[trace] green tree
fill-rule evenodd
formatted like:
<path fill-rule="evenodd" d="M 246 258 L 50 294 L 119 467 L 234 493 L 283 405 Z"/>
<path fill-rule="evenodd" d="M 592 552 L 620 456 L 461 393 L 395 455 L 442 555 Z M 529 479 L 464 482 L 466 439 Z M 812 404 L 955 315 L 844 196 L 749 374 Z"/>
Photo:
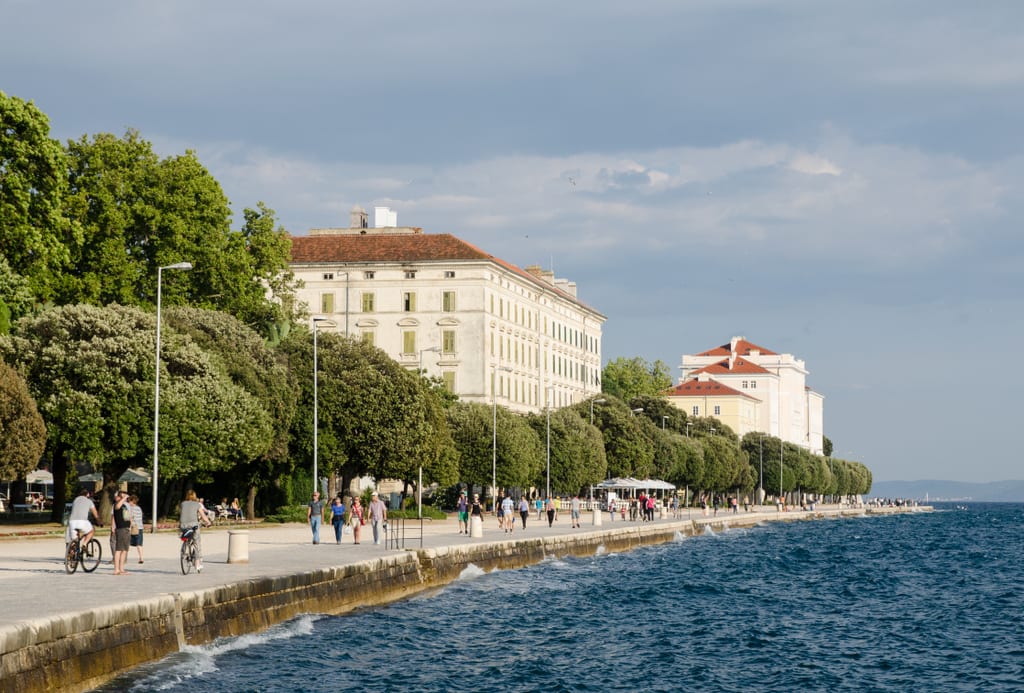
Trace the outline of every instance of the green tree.
<path fill-rule="evenodd" d="M 673 384 L 668 366 L 658 359 L 653 365 L 638 356 L 630 359 L 621 357 L 607 363 L 602 372 L 602 391 L 625 401 L 644 396 L 658 397 Z"/>
<path fill-rule="evenodd" d="M 46 440 L 46 427 L 24 380 L 12 367 L 0 360 L 0 479 L 20 479 L 36 468 L 45 448 Z"/>
<path fill-rule="evenodd" d="M 654 450 L 653 437 L 647 432 L 654 427 L 649 420 L 635 415 L 626 404 L 617 398 L 607 396 L 608 402 L 595 408 L 595 424 L 603 433 L 608 472 L 613 477 L 634 477 L 643 479 L 650 477 L 654 469 Z"/>
<path fill-rule="evenodd" d="M 270 442 L 257 457 L 233 470 L 247 489 L 246 512 L 249 517 L 255 516 L 255 500 L 257 492 L 292 471 L 289 444 L 292 424 L 296 411 L 299 389 L 295 373 L 290 372 L 285 356 L 268 347 L 258 334 L 235 318 L 224 313 L 188 307 L 172 307 L 164 313 L 165 324 L 177 332 L 188 336 L 206 352 L 219 372 L 250 394 L 266 411 L 272 432 Z"/>
<path fill-rule="evenodd" d="M 147 307 L 155 304 L 157 267 L 184 261 L 192 262 L 193 270 L 164 275 L 163 298 L 169 305 L 182 303 L 228 313 L 265 334 L 277 337 L 286 332 L 293 302 L 288 264 L 291 242 L 285 230 L 275 227 L 274 211 L 259 203 L 256 210 L 246 209 L 242 232 L 230 230 L 231 210 L 221 187 L 192 152 L 161 159 L 137 132 L 130 129 L 121 139 L 105 133 L 68 142 L 69 174 L 65 208 L 84 233 L 71 249 L 71 267 L 59 279 L 58 303 L 117 303 Z"/>
<path fill-rule="evenodd" d="M 3 357 L 24 374 L 48 428 L 47 455 L 52 462 L 56 493 L 60 493 L 72 458 L 102 471 L 109 487 L 128 466 L 149 466 L 152 452 L 155 349 L 155 317 L 136 308 L 113 305 L 105 308 L 77 305 L 53 309 L 16 322 L 9 337 L 0 342 Z M 271 443 L 272 431 L 268 414 L 254 398 L 215 369 L 208 355 L 187 337 L 168 329 L 162 346 L 161 415 L 160 476 L 168 480 L 182 479 L 207 480 L 210 474 L 256 457 Z M 55 497 L 55 516 L 63 509 L 62 498 Z"/>
<path fill-rule="evenodd" d="M 607 464 L 601 432 L 582 419 L 575 408 L 567 407 L 550 411 L 551 479 L 551 490 L 553 494 L 567 493 L 572 494 L 585 490 L 589 485 L 598 483 L 605 478 Z M 542 489 L 547 489 L 547 450 L 548 414 L 534 414 L 529 417 L 530 424 L 545 447 L 545 463 L 540 475 L 533 480 L 533 485 Z"/>
<path fill-rule="evenodd" d="M 0 335 L 8 333 L 13 319 L 28 314 L 34 302 L 34 298 L 31 292 L 28 280 L 14 272 L 4 256 L 0 254 Z"/>
<path fill-rule="evenodd" d="M 73 229 L 62 213 L 62 197 L 67 184 L 64 153 L 59 143 L 49 137 L 48 117 L 30 101 L 24 101 L 0 91 L 0 246 L 12 272 L 26 279 L 33 295 L 44 301 L 51 296 L 51 279 L 60 274 L 68 258 L 66 245 Z M 8 296 L 0 294 L 0 303 L 6 303 L 17 318 L 20 314 Z"/>

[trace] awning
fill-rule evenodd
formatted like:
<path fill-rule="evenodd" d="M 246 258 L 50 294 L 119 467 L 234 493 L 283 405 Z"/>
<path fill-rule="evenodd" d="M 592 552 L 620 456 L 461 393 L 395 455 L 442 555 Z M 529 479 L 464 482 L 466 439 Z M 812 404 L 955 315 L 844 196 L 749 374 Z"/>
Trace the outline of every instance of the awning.
<path fill-rule="evenodd" d="M 81 482 L 103 482 L 103 474 L 99 472 L 95 472 L 90 474 L 82 475 L 77 479 Z"/>
<path fill-rule="evenodd" d="M 628 477 L 626 478 L 618 478 L 605 480 L 596 486 L 596 488 L 610 490 L 614 489 L 635 490 L 675 490 L 676 486 L 666 481 L 649 479 L 643 480 Z"/>

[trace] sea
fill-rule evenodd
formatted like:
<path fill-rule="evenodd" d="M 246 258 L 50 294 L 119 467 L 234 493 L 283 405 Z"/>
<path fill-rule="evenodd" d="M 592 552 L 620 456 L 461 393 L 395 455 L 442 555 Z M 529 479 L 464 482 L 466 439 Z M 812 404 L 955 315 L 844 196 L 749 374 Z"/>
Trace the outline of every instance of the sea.
<path fill-rule="evenodd" d="M 338 616 L 308 614 L 263 632 L 188 649 L 111 681 L 101 691 L 255 692 L 260 691 L 596 691 L 1024 691 L 1024 504 L 937 505 L 934 512 L 794 522 L 767 522 L 754 527 L 713 532 L 627 552 L 598 551 L 593 557 L 552 559 L 527 568 L 486 573 L 471 566 L 447 587 L 391 605 Z"/>

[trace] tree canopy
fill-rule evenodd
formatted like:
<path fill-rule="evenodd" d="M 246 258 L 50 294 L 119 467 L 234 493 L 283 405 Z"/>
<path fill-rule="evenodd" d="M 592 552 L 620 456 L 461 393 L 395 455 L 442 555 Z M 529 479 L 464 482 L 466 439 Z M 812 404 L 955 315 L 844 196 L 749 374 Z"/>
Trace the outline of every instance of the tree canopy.
<path fill-rule="evenodd" d="M 673 385 L 668 366 L 659 359 L 652 364 L 640 357 L 628 358 L 621 357 L 609 362 L 602 371 L 602 391 L 625 401 L 644 396 L 658 396 Z"/>

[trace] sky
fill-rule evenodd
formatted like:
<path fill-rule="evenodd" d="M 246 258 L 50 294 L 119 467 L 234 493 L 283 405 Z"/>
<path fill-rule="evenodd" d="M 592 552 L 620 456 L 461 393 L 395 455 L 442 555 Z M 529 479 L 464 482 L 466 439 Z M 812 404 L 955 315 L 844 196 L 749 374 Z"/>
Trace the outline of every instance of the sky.
<path fill-rule="evenodd" d="M 737 336 L 806 361 L 809 386 L 824 396 L 824 429 L 837 457 L 864 462 L 878 481 L 933 479 L 988 481 L 1024 478 L 1017 431 L 1024 376 L 1013 354 L 1024 341 L 1024 203 L 1024 4 L 1017 2 L 750 0 L 629 0 L 479 2 L 184 0 L 138 3 L 1 0 L 0 91 L 35 103 L 49 117 L 53 139 L 136 130 L 165 157 L 192 150 L 224 188 L 236 215 L 263 200 L 290 233 L 347 224 L 351 206 L 389 205 L 401 224 L 454 235 L 521 267 L 537 263 L 578 284 L 579 298 L 606 315 L 602 357 L 662 360 L 677 379 L 682 354 L 704 351 Z"/>

